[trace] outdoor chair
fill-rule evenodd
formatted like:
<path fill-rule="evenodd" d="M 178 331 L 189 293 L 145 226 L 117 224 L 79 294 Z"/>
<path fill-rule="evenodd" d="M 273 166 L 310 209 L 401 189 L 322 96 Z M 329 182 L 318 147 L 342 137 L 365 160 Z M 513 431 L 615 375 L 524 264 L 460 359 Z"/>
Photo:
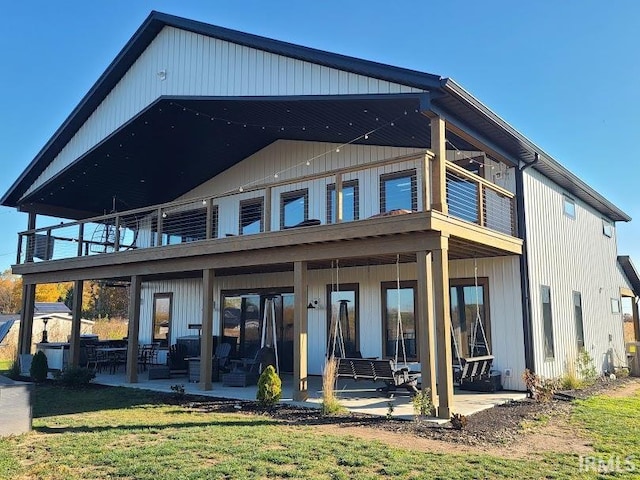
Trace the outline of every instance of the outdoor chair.
<path fill-rule="evenodd" d="M 235 386 L 244 387 L 256 384 L 261 373 L 264 368 L 269 365 L 275 366 L 275 355 L 273 347 L 263 347 L 258 350 L 253 358 L 233 359 L 230 362 L 235 366 L 231 371 L 223 376 L 223 384 L 226 386 Z"/>

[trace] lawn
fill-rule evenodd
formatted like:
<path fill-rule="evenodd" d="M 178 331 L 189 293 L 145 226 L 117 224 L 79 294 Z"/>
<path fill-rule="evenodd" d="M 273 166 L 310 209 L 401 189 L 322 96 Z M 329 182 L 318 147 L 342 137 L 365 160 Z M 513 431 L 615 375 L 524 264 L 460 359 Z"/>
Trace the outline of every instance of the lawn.
<path fill-rule="evenodd" d="M 229 479 L 302 478 L 314 479 L 419 478 L 463 479 L 472 478 L 595 478 L 595 472 L 580 471 L 578 456 L 556 454 L 540 455 L 526 461 L 487 455 L 459 455 L 454 444 L 449 455 L 426 453 L 391 447 L 380 442 L 360 440 L 353 437 L 317 434 L 313 427 L 285 426 L 266 416 L 242 414 L 200 413 L 170 402 L 164 402 L 152 393 L 133 389 L 111 388 L 71 391 L 48 385 L 37 387 L 34 411 L 34 431 L 26 435 L 0 439 L 0 479 L 95 479 L 106 478 L 145 479 Z M 632 398 L 614 399 L 598 397 L 579 403 L 573 421 L 582 422 L 593 437 L 596 449 L 594 456 L 640 456 L 640 395 Z"/>

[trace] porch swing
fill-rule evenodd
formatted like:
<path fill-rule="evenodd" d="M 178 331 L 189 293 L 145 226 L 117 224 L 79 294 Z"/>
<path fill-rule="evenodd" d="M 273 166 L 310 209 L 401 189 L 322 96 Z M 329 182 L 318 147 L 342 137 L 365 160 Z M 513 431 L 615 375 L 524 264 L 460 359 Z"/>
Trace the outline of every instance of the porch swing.
<path fill-rule="evenodd" d="M 490 378 L 492 365 L 494 357 L 491 353 L 482 318 L 480 314 L 480 305 L 478 295 L 478 273 L 477 260 L 474 258 L 474 282 L 476 299 L 475 310 L 475 317 L 473 325 L 470 346 L 470 356 L 466 357 L 462 356 L 459 347 L 454 329 L 452 324 L 450 324 L 452 338 L 457 362 L 453 364 L 454 382 L 460 384 L 470 384 L 482 381 Z M 487 355 L 478 355 L 481 346 L 484 346 Z M 478 342 L 478 333 L 480 333 L 482 339 L 481 343 Z"/>
<path fill-rule="evenodd" d="M 348 322 L 348 314 L 347 301 L 341 300 L 338 318 L 334 323 L 332 317 L 331 336 L 327 353 L 328 359 L 336 358 L 336 347 L 340 350 L 341 356 L 337 358 L 338 364 L 336 377 L 346 377 L 355 380 L 370 380 L 376 382 L 380 381 L 385 383 L 385 386 L 377 389 L 390 395 L 399 387 L 407 389 L 412 395 L 417 393 L 417 380 L 420 375 L 410 371 L 407 363 L 405 343 L 400 308 L 399 254 L 397 255 L 396 264 L 398 301 L 395 356 L 394 360 L 386 359 L 354 358 L 346 358 L 342 325 L 342 318 Z M 339 291 L 339 266 L 336 260 L 336 291 Z M 402 350 L 403 366 L 398 368 L 398 358 L 401 344 Z"/>

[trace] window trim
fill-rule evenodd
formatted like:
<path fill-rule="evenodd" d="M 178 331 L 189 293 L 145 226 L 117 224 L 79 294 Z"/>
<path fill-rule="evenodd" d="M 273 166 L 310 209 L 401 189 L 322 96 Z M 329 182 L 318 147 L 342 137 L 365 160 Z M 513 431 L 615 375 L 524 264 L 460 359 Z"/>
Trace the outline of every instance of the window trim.
<path fill-rule="evenodd" d="M 540 285 L 540 298 L 542 327 L 543 333 L 543 337 L 544 361 L 551 361 L 555 360 L 555 343 L 553 323 L 553 318 L 552 301 L 551 290 L 550 286 L 544 285 Z M 544 299 L 543 293 L 544 289 L 547 289 L 549 294 L 549 301 L 550 319 L 549 319 L 551 343 L 551 355 L 548 355 L 546 347 L 546 340 L 547 334 L 545 326 L 544 311 Z"/>
<path fill-rule="evenodd" d="M 260 205 L 260 233 L 264 232 L 264 197 L 254 197 L 254 198 L 242 200 L 240 201 L 239 214 L 239 224 L 238 235 L 244 235 L 243 231 L 242 218 L 243 208 L 252 205 Z"/>
<path fill-rule="evenodd" d="M 343 189 L 353 187 L 354 189 L 354 216 L 353 220 L 346 220 L 351 221 L 359 220 L 359 183 L 358 179 L 352 179 L 354 180 L 343 181 Z M 329 224 L 335 223 L 333 216 L 333 211 L 331 202 L 332 196 L 332 192 L 334 192 L 336 187 L 334 182 L 330 184 L 327 184 L 326 191 L 326 223 Z"/>
<path fill-rule="evenodd" d="M 605 218 L 602 218 L 602 231 L 603 235 L 609 238 L 613 238 L 614 234 L 614 223 Z"/>
<path fill-rule="evenodd" d="M 417 176 L 416 169 L 408 169 L 402 171 L 384 174 L 381 174 L 379 178 L 379 184 L 380 194 L 379 198 L 380 206 L 380 213 L 387 213 L 388 211 L 386 203 L 386 182 L 392 180 L 407 177 L 410 179 L 411 185 L 411 211 L 418 211 L 417 186 Z"/>
<path fill-rule="evenodd" d="M 153 343 L 158 342 L 161 348 L 168 348 L 171 342 L 172 324 L 173 296 L 173 292 L 164 292 L 160 293 L 154 293 L 153 296 L 152 317 L 151 326 L 151 337 Z M 156 305 L 157 307 L 156 299 L 168 298 L 169 302 L 169 312 L 168 325 L 167 338 L 165 339 L 158 338 L 155 336 L 156 316 Z"/>
<path fill-rule="evenodd" d="M 296 200 L 303 197 L 304 203 L 304 216 L 302 221 L 307 221 L 309 218 L 309 189 L 307 188 L 299 189 L 280 193 L 280 228 L 281 230 L 295 226 L 296 225 L 289 225 L 285 226 L 285 220 L 284 216 L 286 203 L 289 200 Z"/>
<path fill-rule="evenodd" d="M 485 314 L 485 334 L 489 350 L 489 351 L 493 351 L 491 328 L 490 300 L 489 283 L 489 277 L 477 277 L 477 285 L 483 287 L 483 298 Z M 458 278 L 450 279 L 449 286 L 450 289 L 456 287 L 475 287 L 475 279 L 472 277 L 468 278 Z M 456 352 L 452 352 L 454 356 Z M 475 321 L 474 317 L 473 321 Z"/>
<path fill-rule="evenodd" d="M 563 194 L 563 212 L 565 216 L 572 219 L 576 219 L 576 203 L 575 199 L 565 194 Z M 567 209 L 567 205 L 571 205 L 572 207 L 573 213 L 568 212 Z"/>
<path fill-rule="evenodd" d="M 355 293 L 355 350 L 360 351 L 360 283 L 346 283 L 339 285 L 340 291 L 354 291 Z M 331 294 L 334 293 L 333 285 L 329 284 L 326 287 L 326 296 L 327 306 L 326 310 L 327 328 L 327 345 L 329 345 L 331 334 L 330 330 L 331 326 L 331 306 Z"/>
<path fill-rule="evenodd" d="M 619 314 L 622 312 L 620 299 L 615 297 L 611 297 L 610 301 L 611 305 L 611 313 L 614 314 Z M 614 305 L 614 301 L 615 303 L 615 308 Z"/>
<path fill-rule="evenodd" d="M 385 319 L 387 310 L 387 299 L 386 290 L 397 290 L 397 281 L 385 281 L 381 283 L 381 316 L 382 320 L 381 324 L 382 334 L 381 338 L 382 342 L 382 358 L 388 359 L 395 357 L 395 352 L 387 352 L 387 344 Z M 420 361 L 419 334 L 419 327 L 417 319 L 418 306 L 417 293 L 418 295 L 417 280 L 406 280 L 400 282 L 400 289 L 413 288 L 413 301 L 416 347 L 416 357 L 407 356 L 407 361 Z"/>

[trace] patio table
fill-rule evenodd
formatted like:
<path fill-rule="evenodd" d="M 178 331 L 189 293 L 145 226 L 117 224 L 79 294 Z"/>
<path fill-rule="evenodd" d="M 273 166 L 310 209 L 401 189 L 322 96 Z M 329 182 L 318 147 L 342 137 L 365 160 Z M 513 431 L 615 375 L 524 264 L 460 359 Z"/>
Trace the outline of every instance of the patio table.
<path fill-rule="evenodd" d="M 97 347 L 95 352 L 102 352 L 104 355 L 107 362 L 110 366 L 110 373 L 115 373 L 121 360 L 126 365 L 126 357 L 127 347 Z"/>

